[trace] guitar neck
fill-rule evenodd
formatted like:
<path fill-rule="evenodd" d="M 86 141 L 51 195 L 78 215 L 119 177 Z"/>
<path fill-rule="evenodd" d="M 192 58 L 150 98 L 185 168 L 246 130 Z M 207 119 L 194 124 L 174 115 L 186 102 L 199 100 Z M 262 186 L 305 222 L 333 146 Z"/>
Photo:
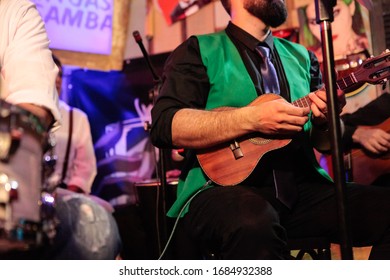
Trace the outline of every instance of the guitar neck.
<path fill-rule="evenodd" d="M 343 90 L 343 91 L 352 86 L 358 83 L 359 82 L 354 75 L 354 73 L 348 75 L 347 76 L 336 81 L 336 84 L 338 88 L 339 89 Z"/>
<path fill-rule="evenodd" d="M 353 73 L 345 77 L 340 79 L 336 81 L 337 88 L 343 90 L 344 90 L 358 83 L 358 82 Z M 292 104 L 298 107 L 304 108 L 306 107 L 310 107 L 310 106 L 312 102 L 308 96 L 308 95 L 292 102 Z"/>
<path fill-rule="evenodd" d="M 305 96 L 299 99 L 292 102 L 293 105 L 297 107 L 303 108 L 310 107 L 310 106 L 312 102 L 308 96 L 309 95 Z"/>
<path fill-rule="evenodd" d="M 344 91 L 360 83 L 366 82 L 371 84 L 375 84 L 382 83 L 386 79 L 390 77 L 390 52 L 386 52 L 376 57 L 371 57 L 365 60 L 362 64 L 358 66 L 356 70 L 348 75 L 337 80 L 336 83 L 337 88 Z M 308 96 L 306 96 L 291 103 L 299 107 L 309 107 L 312 103 Z"/>

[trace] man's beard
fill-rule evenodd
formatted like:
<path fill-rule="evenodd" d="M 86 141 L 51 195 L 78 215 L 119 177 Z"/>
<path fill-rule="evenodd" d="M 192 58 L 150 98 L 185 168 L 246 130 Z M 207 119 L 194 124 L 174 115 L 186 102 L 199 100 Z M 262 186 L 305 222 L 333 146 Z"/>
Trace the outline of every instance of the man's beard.
<path fill-rule="evenodd" d="M 244 7 L 248 12 L 262 21 L 268 26 L 277 27 L 284 23 L 287 17 L 287 11 L 284 0 L 244 0 Z"/>

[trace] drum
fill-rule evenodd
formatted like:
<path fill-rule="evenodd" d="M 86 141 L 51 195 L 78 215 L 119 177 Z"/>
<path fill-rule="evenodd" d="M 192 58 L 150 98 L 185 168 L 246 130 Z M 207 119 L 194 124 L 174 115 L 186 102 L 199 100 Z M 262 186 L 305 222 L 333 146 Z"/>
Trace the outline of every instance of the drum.
<path fill-rule="evenodd" d="M 16 106 L 0 100 L 0 251 L 27 249 L 42 245 L 45 235 L 50 236 L 53 231 L 54 209 L 54 197 L 51 190 L 44 184 L 45 176 L 50 173 L 50 169 L 54 169 L 52 159 L 43 159 L 51 151 L 53 145 L 49 145 L 48 135 L 36 116 Z"/>
<path fill-rule="evenodd" d="M 135 183 L 139 203 L 138 206 L 140 217 L 143 222 L 143 226 L 145 230 L 149 245 L 149 250 L 148 254 L 151 259 L 158 259 L 165 245 L 165 243 L 172 230 L 174 221 L 166 216 L 166 214 L 176 198 L 176 192 L 178 181 L 179 180 L 168 178 L 164 194 L 162 192 L 161 181 L 153 179 L 142 181 Z"/>
<path fill-rule="evenodd" d="M 158 179 L 152 179 L 140 181 L 135 183 L 136 190 L 138 203 L 141 205 L 155 205 L 159 203 L 161 204 L 164 202 L 166 210 L 170 208 L 176 198 L 176 194 L 178 179 L 174 178 L 175 179 L 167 178 L 166 187 L 164 197 L 165 195 L 165 201 L 158 201 L 163 198 L 161 183 Z"/>

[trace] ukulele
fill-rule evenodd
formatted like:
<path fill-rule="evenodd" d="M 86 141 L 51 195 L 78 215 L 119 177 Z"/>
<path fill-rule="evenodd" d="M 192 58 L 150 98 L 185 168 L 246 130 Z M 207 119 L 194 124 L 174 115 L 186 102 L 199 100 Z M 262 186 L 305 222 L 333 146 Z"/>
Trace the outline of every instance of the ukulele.
<path fill-rule="evenodd" d="M 197 158 L 202 169 L 209 178 L 215 183 L 222 186 L 233 186 L 238 184 L 248 178 L 264 155 L 269 152 L 284 147 L 293 140 L 289 138 L 271 138 L 260 133 L 251 133 L 225 143 L 214 146 L 210 148 L 197 150 Z M 377 84 L 390 76 L 390 52 L 375 57 L 369 58 L 356 68 L 357 70 L 343 78 L 337 80 L 336 84 L 338 88 L 344 91 L 353 86 L 364 83 Z M 282 98 L 280 95 L 270 93 L 261 95 L 253 101 L 247 106 L 251 106 L 277 99 Z M 311 101 L 307 95 L 291 103 L 299 107 L 310 107 Z M 229 107 L 223 107 L 214 109 L 216 111 L 229 109 Z"/>

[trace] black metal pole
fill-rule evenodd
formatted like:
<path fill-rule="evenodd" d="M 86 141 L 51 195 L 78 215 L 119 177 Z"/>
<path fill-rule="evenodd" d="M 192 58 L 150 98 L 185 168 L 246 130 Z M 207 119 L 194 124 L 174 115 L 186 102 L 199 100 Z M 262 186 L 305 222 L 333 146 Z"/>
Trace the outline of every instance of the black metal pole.
<path fill-rule="evenodd" d="M 316 22 L 320 25 L 323 57 L 323 73 L 327 96 L 328 118 L 329 126 L 331 134 L 332 161 L 333 167 L 334 180 L 336 187 L 336 194 L 339 226 L 340 242 L 341 258 L 350 260 L 353 259 L 353 253 L 351 243 L 349 236 L 348 217 L 348 213 L 345 201 L 346 199 L 344 191 L 346 186 L 345 170 L 344 166 L 343 153 L 341 142 L 341 128 L 339 114 L 340 111 L 337 92 L 336 83 L 332 37 L 331 23 L 333 20 L 333 8 L 336 4 L 336 0 L 315 0 L 316 12 Z"/>
<path fill-rule="evenodd" d="M 166 177 L 166 173 L 165 160 L 166 160 L 165 149 L 159 149 L 158 173 L 158 177 L 160 180 L 160 186 L 156 186 L 160 188 L 161 204 L 159 203 L 157 204 L 161 206 L 162 220 L 161 227 L 162 225 L 161 236 L 157 233 L 160 237 L 158 241 L 159 241 L 159 254 L 161 254 L 164 247 L 167 241 L 167 235 L 166 199 L 167 181 Z M 154 85 L 153 89 L 150 96 L 153 106 L 155 103 L 155 99 L 158 95 L 161 84 L 161 78 L 157 75 L 155 70 L 151 62 L 148 54 L 142 42 L 142 37 L 138 31 L 134 31 L 133 34 L 135 40 L 139 46 L 141 50 L 153 77 Z M 158 218 L 158 212 L 156 216 Z"/>

